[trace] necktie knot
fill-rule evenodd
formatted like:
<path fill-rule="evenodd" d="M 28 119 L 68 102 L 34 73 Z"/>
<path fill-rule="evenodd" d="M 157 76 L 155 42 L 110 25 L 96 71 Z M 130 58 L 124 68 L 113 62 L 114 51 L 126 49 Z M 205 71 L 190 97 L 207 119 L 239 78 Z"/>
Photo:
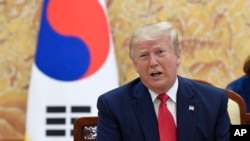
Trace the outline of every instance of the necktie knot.
<path fill-rule="evenodd" d="M 157 98 L 162 102 L 165 102 L 166 104 L 166 102 L 169 98 L 169 96 L 165 94 L 159 94 Z"/>

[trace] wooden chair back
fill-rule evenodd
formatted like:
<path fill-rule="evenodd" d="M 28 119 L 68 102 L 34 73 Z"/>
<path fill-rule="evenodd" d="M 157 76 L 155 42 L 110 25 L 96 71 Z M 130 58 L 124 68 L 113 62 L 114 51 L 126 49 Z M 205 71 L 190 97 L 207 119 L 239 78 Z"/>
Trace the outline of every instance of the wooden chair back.
<path fill-rule="evenodd" d="M 228 112 L 231 120 L 231 124 L 237 125 L 242 124 L 246 124 L 245 117 L 244 119 L 244 115 L 246 112 L 246 106 L 244 100 L 236 93 L 230 90 L 228 90 L 226 89 L 229 99 L 228 102 Z"/>
<path fill-rule="evenodd" d="M 83 117 L 77 118 L 74 122 L 73 129 L 73 133 L 74 141 L 95 141 L 97 133 L 97 127 L 98 117 L 94 117 L 95 116 L 91 117 Z"/>
<path fill-rule="evenodd" d="M 250 113 L 247 113 L 246 104 L 244 100 L 240 95 L 233 91 L 228 89 L 226 89 L 229 99 L 228 103 L 228 108 L 230 108 L 229 112 L 229 116 L 230 114 L 232 124 L 250 124 Z M 238 121 L 236 120 L 238 119 L 234 118 L 238 116 L 240 116 L 240 120 Z M 238 111 L 238 113 L 237 113 L 233 111 Z"/>

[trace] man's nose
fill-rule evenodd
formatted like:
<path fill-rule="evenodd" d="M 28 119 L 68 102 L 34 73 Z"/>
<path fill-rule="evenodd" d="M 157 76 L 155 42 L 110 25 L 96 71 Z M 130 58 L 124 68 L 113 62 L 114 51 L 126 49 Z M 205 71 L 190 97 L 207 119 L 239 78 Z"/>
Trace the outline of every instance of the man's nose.
<path fill-rule="evenodd" d="M 150 55 L 150 66 L 153 67 L 157 66 L 157 57 L 154 55 Z"/>

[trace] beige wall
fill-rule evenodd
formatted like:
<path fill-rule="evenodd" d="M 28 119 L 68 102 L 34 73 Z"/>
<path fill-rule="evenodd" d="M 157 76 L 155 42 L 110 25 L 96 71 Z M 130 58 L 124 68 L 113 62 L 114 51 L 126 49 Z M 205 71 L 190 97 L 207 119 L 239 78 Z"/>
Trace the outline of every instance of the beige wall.
<path fill-rule="evenodd" d="M 239 1 L 231 0 L 137 0 L 107 0 L 108 12 L 109 20 L 114 42 L 120 78 L 121 85 L 137 76 L 128 57 L 128 41 L 133 30 L 140 25 L 152 22 L 161 21 L 168 21 L 174 24 L 178 31 L 181 44 L 183 48 L 182 64 L 179 69 L 179 74 L 191 78 L 206 80 L 220 87 L 224 88 L 229 82 L 243 74 L 242 69 L 242 63 L 250 51 L 249 44 L 250 46 L 250 12 L 249 8 L 250 4 L 250 0 L 241 0 Z M 25 128 L 25 122 L 27 93 L 29 82 L 31 66 L 36 45 L 36 38 L 38 31 L 40 16 L 41 4 L 42 0 L 0 0 L 0 138 L 23 139 Z"/>

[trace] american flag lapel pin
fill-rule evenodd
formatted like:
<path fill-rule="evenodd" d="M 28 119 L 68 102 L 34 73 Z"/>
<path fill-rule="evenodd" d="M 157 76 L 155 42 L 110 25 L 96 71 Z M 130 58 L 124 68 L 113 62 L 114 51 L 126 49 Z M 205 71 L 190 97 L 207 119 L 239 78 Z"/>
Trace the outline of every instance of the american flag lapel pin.
<path fill-rule="evenodd" d="M 194 106 L 193 105 L 189 105 L 189 111 L 194 111 Z"/>

